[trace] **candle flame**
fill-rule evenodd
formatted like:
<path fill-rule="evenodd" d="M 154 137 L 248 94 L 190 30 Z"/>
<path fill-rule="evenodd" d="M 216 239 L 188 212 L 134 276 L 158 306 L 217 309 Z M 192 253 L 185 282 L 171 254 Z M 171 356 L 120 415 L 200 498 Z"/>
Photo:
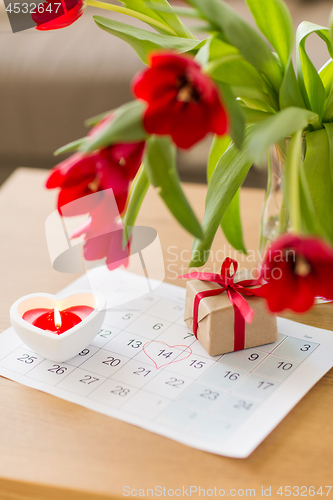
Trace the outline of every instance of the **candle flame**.
<path fill-rule="evenodd" d="M 62 324 L 61 316 L 58 308 L 56 306 L 54 309 L 54 321 L 56 328 L 60 328 Z"/>

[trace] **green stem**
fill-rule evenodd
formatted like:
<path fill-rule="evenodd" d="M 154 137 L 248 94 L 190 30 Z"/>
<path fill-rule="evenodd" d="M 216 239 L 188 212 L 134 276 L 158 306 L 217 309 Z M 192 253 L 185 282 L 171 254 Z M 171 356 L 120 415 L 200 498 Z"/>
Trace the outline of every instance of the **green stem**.
<path fill-rule="evenodd" d="M 284 190 L 283 188 L 282 201 L 279 218 L 279 233 L 281 234 L 286 233 L 288 229 L 289 219 L 289 212 L 287 202 L 287 196 L 285 188 Z"/>
<path fill-rule="evenodd" d="M 261 257 L 262 255 L 267 243 L 267 239 L 264 235 L 265 227 L 264 229 L 265 213 L 266 209 L 268 200 L 271 194 L 272 184 L 272 172 L 270 152 L 269 149 L 266 152 L 268 172 L 268 177 L 264 201 L 262 206 L 260 226 L 261 230 L 260 231 L 260 242 L 259 246 Z"/>
<path fill-rule="evenodd" d="M 127 8 L 107 3 L 96 0 L 86 0 L 86 4 L 94 7 L 112 11 L 127 15 L 137 19 L 164 31 L 168 33 L 173 36 L 177 36 L 177 33 L 173 29 L 166 25 L 148 16 Z"/>
<path fill-rule="evenodd" d="M 286 159 L 288 143 L 288 138 L 284 138 L 275 145 L 276 152 L 280 166 L 281 170 L 281 178 L 282 186 L 281 184 L 282 196 L 282 201 L 280 209 L 279 218 L 279 234 L 287 233 L 290 220 L 290 215 L 288 205 L 287 186 L 289 185 L 285 183 L 286 167 Z"/>
<path fill-rule="evenodd" d="M 294 232 L 299 233 L 301 232 L 301 222 L 300 199 L 300 182 L 299 178 L 300 176 L 299 172 L 301 160 L 302 136 L 302 129 L 294 134 L 290 144 L 287 155 L 286 172 L 287 183 L 288 203 L 290 210 L 292 225 Z"/>
<path fill-rule="evenodd" d="M 130 192 L 128 198 L 128 203 L 123 221 L 124 226 L 123 239 L 122 245 L 124 249 L 125 248 L 129 239 L 139 211 L 141 206 L 150 184 L 148 178 L 144 169 L 144 165 L 142 164 L 133 181 Z"/>

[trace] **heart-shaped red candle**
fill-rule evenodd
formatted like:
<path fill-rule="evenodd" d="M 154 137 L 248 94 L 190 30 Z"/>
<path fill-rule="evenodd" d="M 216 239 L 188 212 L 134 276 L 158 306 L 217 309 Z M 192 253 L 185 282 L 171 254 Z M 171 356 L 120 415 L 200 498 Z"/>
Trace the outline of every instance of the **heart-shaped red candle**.
<path fill-rule="evenodd" d="M 61 296 L 56 296 L 44 293 L 31 294 L 17 300 L 12 306 L 10 312 L 11 321 L 15 331 L 20 338 L 30 349 L 44 357 L 53 361 L 62 362 L 74 357 L 90 344 L 100 329 L 104 320 L 107 305 L 106 296 L 96 291 L 77 290 L 69 292 Z"/>
<path fill-rule="evenodd" d="M 79 323 L 94 310 L 91 306 L 73 306 L 60 311 L 56 306 L 54 309 L 44 309 L 46 308 L 32 309 L 27 311 L 23 314 L 22 319 L 35 326 L 44 330 L 53 332 L 59 335 L 65 332 Z"/>

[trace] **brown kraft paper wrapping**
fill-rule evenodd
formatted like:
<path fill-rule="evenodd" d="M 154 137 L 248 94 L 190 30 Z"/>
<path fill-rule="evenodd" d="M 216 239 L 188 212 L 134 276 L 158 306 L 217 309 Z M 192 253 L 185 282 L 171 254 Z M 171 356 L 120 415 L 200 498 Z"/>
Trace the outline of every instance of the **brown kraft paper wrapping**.
<path fill-rule="evenodd" d="M 198 339 L 210 356 L 218 355 L 234 351 L 234 309 L 229 300 L 227 291 L 219 295 L 205 298 L 200 301 L 198 317 L 198 326 L 197 335 Z M 277 319 L 275 315 L 270 314 L 267 310 L 263 299 L 255 296 L 249 297 L 245 297 L 249 305 L 254 311 L 254 316 L 251 324 L 245 323 L 245 348 L 253 347 L 278 341 Z M 193 331 L 193 312 L 194 298 L 199 292 L 221 288 L 217 283 L 197 280 L 191 280 L 186 283 L 186 297 L 185 304 L 184 319 L 189 328 Z"/>

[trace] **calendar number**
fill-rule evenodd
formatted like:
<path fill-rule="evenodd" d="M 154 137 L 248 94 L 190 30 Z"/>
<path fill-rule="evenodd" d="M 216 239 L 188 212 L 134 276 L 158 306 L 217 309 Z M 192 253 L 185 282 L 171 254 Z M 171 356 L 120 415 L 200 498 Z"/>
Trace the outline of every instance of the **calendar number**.
<path fill-rule="evenodd" d="M 279 362 L 277 368 L 286 371 L 291 369 L 293 365 L 294 364 L 290 363 Z"/>
<path fill-rule="evenodd" d="M 239 378 L 240 374 L 238 373 L 233 373 L 230 371 L 226 371 L 224 377 L 225 378 L 226 378 L 232 381 L 236 381 Z"/>
<path fill-rule="evenodd" d="M 164 349 L 162 349 L 161 351 L 160 349 L 158 356 L 163 356 L 167 358 L 169 358 L 171 355 L 172 357 L 173 351 L 168 352 Z"/>
<path fill-rule="evenodd" d="M 112 356 L 108 356 L 106 360 L 102 361 L 102 363 L 111 366 L 118 366 L 121 362 L 121 360 L 113 357 Z"/>
<path fill-rule="evenodd" d="M 130 391 L 130 389 L 124 388 L 121 386 L 116 386 L 116 388 L 115 389 L 110 391 L 112 393 L 117 395 L 121 397 L 123 397 L 127 396 Z"/>
<path fill-rule="evenodd" d="M 274 384 L 274 383 L 267 382 L 263 381 L 262 381 L 258 384 L 257 388 L 262 390 L 266 390 L 275 385 Z"/>
<path fill-rule="evenodd" d="M 194 334 L 190 332 L 185 336 L 183 338 L 184 340 L 191 337 L 194 337 Z"/>
<path fill-rule="evenodd" d="M 168 381 L 164 383 L 173 387 L 179 388 L 180 387 L 185 383 L 184 380 L 178 379 L 174 377 L 171 377 L 169 381 Z"/>
<path fill-rule="evenodd" d="M 54 364 L 51 369 L 50 367 L 47 371 L 54 373 L 58 375 L 62 375 L 63 374 L 67 371 L 67 367 L 64 367 L 60 365 L 56 364 Z"/>
<path fill-rule="evenodd" d="M 81 356 L 85 356 L 90 353 L 90 350 L 88 349 L 84 349 L 78 354 Z"/>
<path fill-rule="evenodd" d="M 133 314 L 134 313 L 128 313 L 123 316 L 122 317 L 123 320 L 128 320 L 132 318 Z"/>
<path fill-rule="evenodd" d="M 311 349 L 311 345 L 307 344 L 303 345 L 300 349 L 300 351 L 306 352 L 307 351 L 310 349 Z"/>
<path fill-rule="evenodd" d="M 127 346 L 131 346 L 133 348 L 139 348 L 142 344 L 142 342 L 140 341 L 134 340 L 136 339 L 132 339 L 128 342 Z"/>
<path fill-rule="evenodd" d="M 255 353 L 251 354 L 248 358 L 249 361 L 255 361 L 259 358 L 259 354 Z"/>
<path fill-rule="evenodd" d="M 142 377 L 146 377 L 150 372 L 151 374 L 151 370 L 148 370 L 144 369 L 146 368 L 140 367 L 135 371 L 133 372 L 134 374 L 144 376 Z"/>
<path fill-rule="evenodd" d="M 112 335 L 112 332 L 109 330 L 107 330 L 101 329 L 98 335 L 103 338 L 107 338 L 108 336 Z"/>
<path fill-rule="evenodd" d="M 154 330 L 160 330 L 163 326 L 163 324 L 161 323 L 156 323 L 153 327 Z"/>
<path fill-rule="evenodd" d="M 28 354 L 24 354 L 20 357 L 16 359 L 27 364 L 32 364 L 36 359 L 37 361 L 37 357 L 31 356 Z"/>
<path fill-rule="evenodd" d="M 218 392 L 215 392 L 208 389 L 206 389 L 199 395 L 202 397 L 211 400 L 216 400 L 218 398 L 219 394 Z"/>
<path fill-rule="evenodd" d="M 234 408 L 248 410 L 252 409 L 253 403 L 249 403 L 243 400 L 239 400 L 234 406 Z"/>
<path fill-rule="evenodd" d="M 89 385 L 90 384 L 98 381 L 99 379 L 96 377 L 91 376 L 89 375 L 85 375 L 82 379 L 78 380 L 81 382 Z"/>
<path fill-rule="evenodd" d="M 198 369 L 203 368 L 203 367 L 206 363 L 202 361 L 199 361 L 195 359 L 196 360 L 194 360 L 190 363 L 190 367 L 191 366 L 194 368 Z"/>

